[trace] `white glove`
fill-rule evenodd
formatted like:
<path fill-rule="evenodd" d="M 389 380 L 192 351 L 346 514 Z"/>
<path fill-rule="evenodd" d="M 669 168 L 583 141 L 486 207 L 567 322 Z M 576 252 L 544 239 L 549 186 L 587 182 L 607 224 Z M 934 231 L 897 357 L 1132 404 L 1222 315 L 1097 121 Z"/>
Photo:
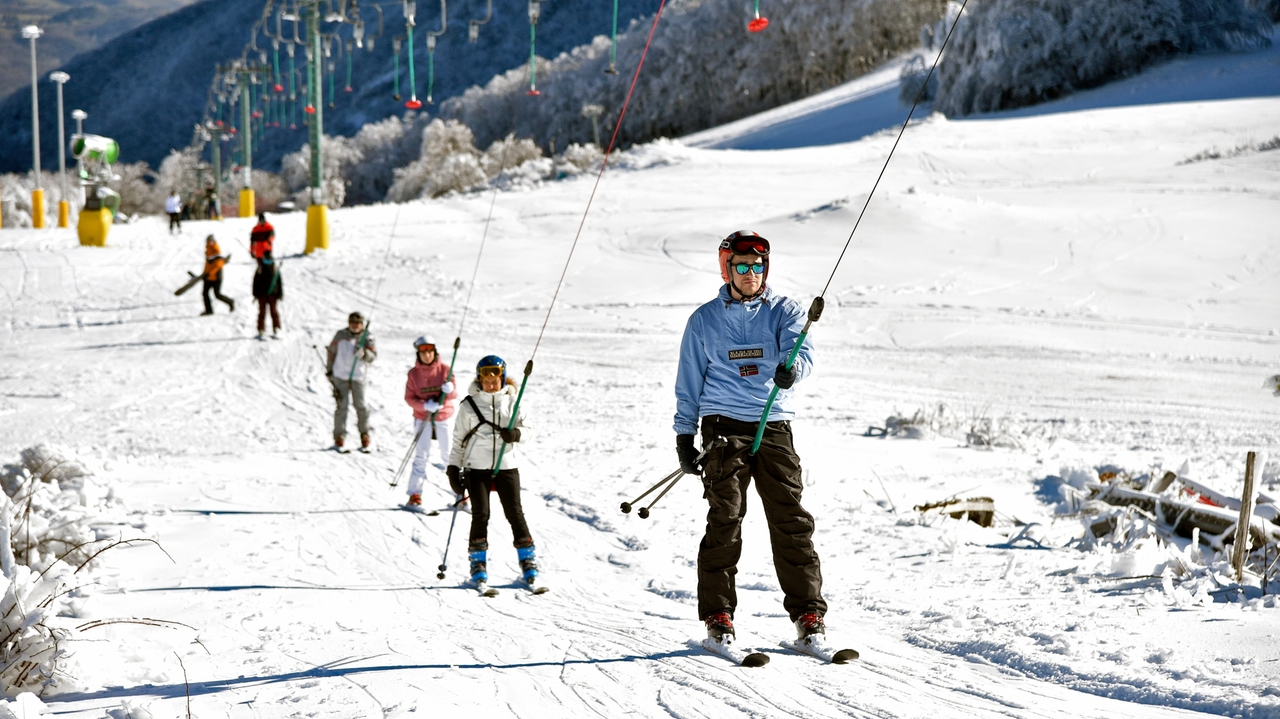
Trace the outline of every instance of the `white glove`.
<path fill-rule="evenodd" d="M 435 400 L 431 399 L 424 402 L 423 406 L 425 411 L 429 413 L 437 412 L 441 408 L 441 404 Z"/>
<path fill-rule="evenodd" d="M 454 384 L 447 381 L 441 385 L 441 390 L 442 394 L 447 395 L 453 392 L 454 388 Z"/>

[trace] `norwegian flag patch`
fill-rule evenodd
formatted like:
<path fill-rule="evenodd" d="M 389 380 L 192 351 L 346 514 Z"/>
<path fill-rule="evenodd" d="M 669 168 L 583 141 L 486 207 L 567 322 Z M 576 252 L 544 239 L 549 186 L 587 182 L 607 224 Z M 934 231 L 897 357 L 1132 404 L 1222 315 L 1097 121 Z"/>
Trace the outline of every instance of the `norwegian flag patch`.
<path fill-rule="evenodd" d="M 740 376 L 745 377 L 757 375 L 759 374 L 757 365 L 751 364 L 753 365 L 740 365 L 739 368 Z"/>

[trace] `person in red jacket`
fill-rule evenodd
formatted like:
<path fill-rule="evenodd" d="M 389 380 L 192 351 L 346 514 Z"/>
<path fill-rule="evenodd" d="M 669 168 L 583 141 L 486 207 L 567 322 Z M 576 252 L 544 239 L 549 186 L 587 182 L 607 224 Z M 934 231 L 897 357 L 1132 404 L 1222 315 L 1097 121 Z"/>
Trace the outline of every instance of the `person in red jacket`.
<path fill-rule="evenodd" d="M 266 221 L 265 213 L 258 213 L 258 224 L 251 230 L 250 247 L 251 256 L 256 260 L 261 261 L 266 253 L 272 253 L 275 234 L 273 226 Z"/>
<path fill-rule="evenodd" d="M 431 444 L 436 442 L 441 464 L 448 461 L 450 449 L 449 419 L 454 415 L 456 395 L 450 367 L 439 359 L 434 338 L 423 336 L 414 341 L 417 356 L 415 365 L 408 373 L 404 400 L 413 410 L 416 441 L 412 466 L 407 488 L 409 507 L 421 506 L 421 495 L 431 457 Z"/>

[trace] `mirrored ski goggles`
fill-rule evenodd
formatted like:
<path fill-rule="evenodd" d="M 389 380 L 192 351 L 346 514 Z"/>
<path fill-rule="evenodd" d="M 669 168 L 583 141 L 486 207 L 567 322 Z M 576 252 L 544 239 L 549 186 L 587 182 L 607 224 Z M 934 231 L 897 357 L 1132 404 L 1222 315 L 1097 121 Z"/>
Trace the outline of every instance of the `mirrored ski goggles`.
<path fill-rule="evenodd" d="M 727 239 L 725 243 L 732 254 L 743 255 L 753 255 L 768 256 L 770 249 L 768 242 L 762 238 L 756 237 L 739 237 L 741 238 Z"/>
<path fill-rule="evenodd" d="M 757 275 L 763 275 L 765 265 L 762 263 L 737 263 L 732 266 L 738 275 L 746 275 L 749 271 Z"/>
<path fill-rule="evenodd" d="M 421 352 L 424 351 L 436 352 L 436 346 L 433 344 L 422 344 L 417 346 L 417 351 Z"/>
<path fill-rule="evenodd" d="M 486 366 L 478 368 L 478 373 L 480 377 L 501 377 L 505 368 L 501 366 Z"/>

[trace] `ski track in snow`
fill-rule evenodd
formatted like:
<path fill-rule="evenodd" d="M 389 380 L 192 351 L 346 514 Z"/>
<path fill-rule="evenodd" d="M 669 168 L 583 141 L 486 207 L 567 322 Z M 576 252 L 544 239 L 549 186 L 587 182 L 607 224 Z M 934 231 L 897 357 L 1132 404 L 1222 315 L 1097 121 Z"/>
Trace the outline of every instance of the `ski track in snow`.
<path fill-rule="evenodd" d="M 175 238 L 157 218 L 113 229 L 107 250 L 77 247 L 73 231 L 0 231 L 0 296 L 6 307 L 0 381 L 0 447 L 6 459 L 42 440 L 106 461 L 131 520 L 111 531 L 157 538 L 176 563 L 144 545 L 107 552 L 69 626 L 104 617 L 145 616 L 184 622 L 197 631 L 110 625 L 74 644 L 82 686 L 49 701 L 65 717 L 98 717 L 125 699 L 148 702 L 158 717 L 183 715 L 188 687 L 194 716 L 350 716 L 947 717 L 1280 716 L 1280 629 L 1276 603 L 1188 603 L 1153 583 L 1109 578 L 1110 558 L 1066 545 L 1079 523 L 1055 518 L 1044 497 L 1062 465 L 1174 468 L 1189 457 L 1205 478 L 1236 492 L 1244 450 L 1276 451 L 1280 406 L 1258 386 L 1279 362 L 1276 153 L 1176 165 L 1202 149 L 1274 134 L 1280 100 L 1264 98 L 952 122 L 932 117 L 909 130 L 828 297 L 828 309 L 814 332 L 819 366 L 797 392 L 796 441 L 806 469 L 806 504 L 815 515 L 833 641 L 863 653 L 852 665 L 829 666 L 776 645 L 789 635 L 758 500 L 750 499 L 738 582 L 740 645 L 769 653 L 769 666 L 746 670 L 696 647 L 696 553 L 706 510 L 696 478 L 685 478 L 643 519 L 616 509 L 672 469 L 672 388 L 680 333 L 691 310 L 715 295 L 717 237 L 750 226 L 774 241 L 773 285 L 805 302 L 822 284 L 889 146 L 880 134 L 846 145 L 752 153 L 654 145 L 649 168 L 606 174 L 528 384 L 522 498 L 550 594 L 523 591 L 509 529 L 496 507 L 489 525 L 492 600 L 464 587 L 469 513 L 458 513 L 444 581 L 436 579 L 452 517 L 398 512 L 404 486 L 388 488 L 413 429 L 401 395 L 414 337 L 429 331 L 444 348 L 455 334 L 489 196 L 334 211 L 331 251 L 302 257 L 303 215 L 275 217 L 285 284 L 283 340 L 254 342 L 246 221 L 192 222 Z M 457 365 L 463 387 L 478 356 L 499 353 L 517 377 L 535 340 L 591 181 L 583 177 L 500 195 Z M 329 453 L 333 406 L 317 352 L 353 309 L 368 315 L 380 350 L 367 387 L 377 450 L 371 455 Z M 865 439 L 866 427 L 942 403 L 963 421 L 1004 416 L 1028 432 L 1023 450 L 978 450 L 949 439 Z M 1044 526 L 1047 550 L 1009 542 L 1009 531 L 917 516 L 911 506 L 955 495 L 995 497 L 999 512 Z M 234 255 L 224 286 L 238 310 L 200 318 L 199 290 L 173 297 L 187 270 L 199 270 L 205 233 Z M 434 469 L 426 505 L 443 508 L 450 494 Z"/>

